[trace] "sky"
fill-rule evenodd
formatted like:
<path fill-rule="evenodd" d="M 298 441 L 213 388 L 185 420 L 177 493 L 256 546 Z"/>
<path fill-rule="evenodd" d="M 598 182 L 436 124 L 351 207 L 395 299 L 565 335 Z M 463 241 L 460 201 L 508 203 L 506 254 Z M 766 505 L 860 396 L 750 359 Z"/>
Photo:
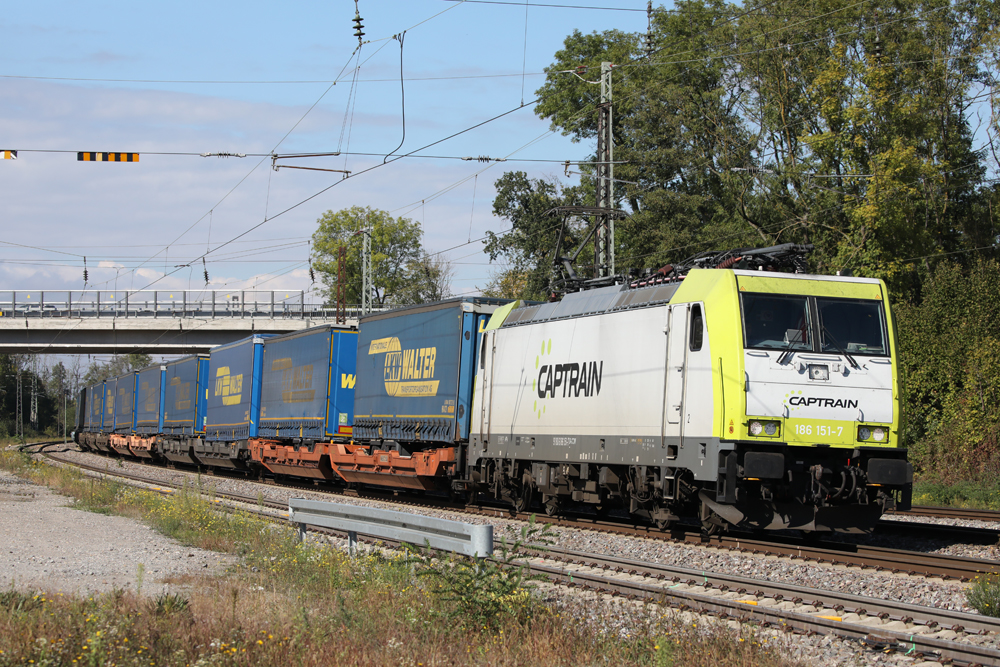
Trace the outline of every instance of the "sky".
<path fill-rule="evenodd" d="M 5 6 L 0 33 L 0 150 L 18 150 L 17 160 L 1 160 L 0 302 L 8 299 L 2 290 L 82 290 L 85 257 L 90 288 L 108 291 L 207 289 L 310 290 L 308 241 L 324 211 L 366 205 L 423 223 L 425 249 L 452 262 L 454 294 L 475 295 L 495 271 L 479 242 L 486 231 L 502 232 L 509 225 L 492 214 L 493 184 L 505 171 L 523 170 L 532 178 L 554 176 L 567 182 L 560 162 L 589 159 L 593 143 L 573 143 L 533 113 L 534 92 L 544 83 L 543 71 L 572 30 L 645 32 L 647 20 L 644 0 L 465 1 L 441 0 L 358 0 L 365 36 L 360 48 L 354 32 L 355 1 L 266 3 L 253 1 L 142 3 L 118 1 L 83 3 L 38 1 Z M 77 151 L 139 152 L 139 163 L 77 162 Z M 351 171 L 346 179 L 343 173 L 272 167 L 270 154 L 338 152 L 341 156 L 277 160 L 277 164 Z M 408 153 L 507 112 L 503 117 L 403 159 L 382 164 L 387 153 Z M 478 157 L 507 158 L 502 164 L 442 158 Z"/>

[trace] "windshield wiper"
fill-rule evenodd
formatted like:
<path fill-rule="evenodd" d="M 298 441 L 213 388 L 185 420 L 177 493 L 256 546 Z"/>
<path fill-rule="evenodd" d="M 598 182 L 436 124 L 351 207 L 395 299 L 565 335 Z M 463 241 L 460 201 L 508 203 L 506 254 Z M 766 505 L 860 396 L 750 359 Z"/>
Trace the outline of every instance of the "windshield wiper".
<path fill-rule="evenodd" d="M 840 345 L 834 336 L 830 332 L 828 328 L 822 323 L 822 330 L 839 353 L 846 357 L 852 367 L 858 370 L 861 368 L 857 361 L 845 350 Z"/>
<path fill-rule="evenodd" d="M 795 350 L 791 346 L 797 341 L 787 341 L 782 352 L 776 361 L 777 365 L 781 365 L 785 363 L 786 359 L 790 359 Z"/>

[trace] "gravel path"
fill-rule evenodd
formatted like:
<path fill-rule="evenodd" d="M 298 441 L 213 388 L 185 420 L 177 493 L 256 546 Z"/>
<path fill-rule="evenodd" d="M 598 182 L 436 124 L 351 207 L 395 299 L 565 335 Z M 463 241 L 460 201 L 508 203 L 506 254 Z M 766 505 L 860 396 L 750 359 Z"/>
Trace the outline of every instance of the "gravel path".
<path fill-rule="evenodd" d="M 851 592 L 857 595 L 927 606 L 973 611 L 966 606 L 963 592 L 965 584 L 923 577 L 864 571 L 835 565 L 802 563 L 770 556 L 736 553 L 703 547 L 597 533 L 593 531 L 558 528 L 554 545 L 564 548 L 741 575 L 771 581 L 779 581 L 824 589 Z M 166 482 L 201 485 L 207 490 L 233 493 L 285 502 L 291 497 L 302 497 L 367 506 L 394 507 L 388 502 L 337 496 L 237 479 L 204 475 L 198 476 L 182 471 L 124 461 L 122 465 L 127 471 Z M 808 663 L 828 665 L 912 665 L 921 663 L 905 656 L 875 654 L 853 643 L 826 636 L 804 637 L 775 634 L 772 640 L 786 646 L 790 654 Z M 602 596 L 582 595 L 554 588 L 548 593 L 554 602 L 580 618 L 591 619 L 594 624 L 611 631 L 626 633 L 642 624 L 651 612 L 648 608 Z M 502 535 L 516 536 L 524 523 L 505 519 L 461 514 L 456 516 L 466 522 L 493 524 L 497 542 Z M 996 548 L 971 545 L 948 545 L 947 552 L 974 557 L 996 557 Z M 66 452 L 59 455 L 81 462 L 117 468 L 120 462 L 88 453 Z M 407 512 L 456 518 L 455 513 L 431 509 L 408 507 Z M 135 558 L 131 557 L 131 568 L 121 574 L 123 583 L 135 582 Z M 992 645 L 997 638 L 976 638 Z M 930 543 L 925 550 L 932 551 L 938 547 Z M 0 576 L 10 576 L 0 568 Z M 153 571 L 147 561 L 147 572 Z"/>
<path fill-rule="evenodd" d="M 40 486 L 0 471 L 0 586 L 20 589 L 83 594 L 107 592 L 117 588 L 136 589 L 139 585 L 139 563 L 143 565 L 141 592 L 155 596 L 165 592 L 180 592 L 189 586 L 170 583 L 171 579 L 189 575 L 212 574 L 224 571 L 232 561 L 231 557 L 213 552 L 184 547 L 134 520 L 90 512 L 69 507 L 69 499 Z"/>

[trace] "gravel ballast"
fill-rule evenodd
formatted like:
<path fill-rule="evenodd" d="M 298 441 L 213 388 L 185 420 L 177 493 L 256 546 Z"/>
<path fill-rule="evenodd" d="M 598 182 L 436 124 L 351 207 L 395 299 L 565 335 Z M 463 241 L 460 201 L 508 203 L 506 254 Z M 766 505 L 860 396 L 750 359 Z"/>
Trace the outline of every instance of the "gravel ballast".
<path fill-rule="evenodd" d="M 740 575 L 768 581 L 783 582 L 932 607 L 971 611 L 964 602 L 965 583 L 863 570 L 835 565 L 795 562 L 785 558 L 739 553 L 638 537 L 629 537 L 559 527 L 556 531 L 555 547 Z M 112 460 L 109 465 L 166 483 L 189 484 L 200 483 L 205 490 L 238 494 L 286 503 L 291 496 L 369 506 L 388 507 L 414 513 L 455 518 L 465 522 L 493 524 L 498 542 L 502 535 L 516 536 L 523 523 L 502 518 L 477 516 L 410 506 L 404 508 L 377 500 L 355 498 L 290 488 L 230 477 L 202 475 L 198 477 L 189 472 L 125 461 L 120 463 Z M 785 646 L 791 655 L 808 663 L 830 665 L 920 664 L 921 660 L 899 655 L 873 653 L 852 642 L 824 636 L 802 637 L 776 633 L 773 640 Z M 597 596 L 591 599 L 563 590 L 546 591 L 554 602 L 578 618 L 587 619 L 606 630 L 624 633 L 642 625 L 641 620 L 648 617 L 649 609 Z M 175 563 L 178 547 L 145 527 L 122 533 L 157 539 L 171 544 L 158 551 L 151 544 L 127 548 L 119 534 L 110 546 L 123 550 L 147 549 L 129 554 L 150 554 L 150 560 L 145 562 L 147 574 L 153 572 L 152 557 L 159 553 L 169 553 L 174 559 L 167 558 L 161 567 L 166 568 Z M 949 545 L 946 551 L 972 557 L 996 558 L 996 548 L 971 545 Z M 83 463 L 108 468 L 109 458 L 70 450 L 59 455 Z M 135 584 L 137 558 L 129 557 L 131 567 L 116 573 L 118 585 Z M 202 562 L 210 563 L 219 556 L 210 553 Z M 11 577 L 7 570 L 0 568 L 0 575 L 9 581 Z M 976 638 L 992 645 L 997 638 Z M 0 567 L 6 567 L 3 557 L 12 554 L 0 554 Z M 90 586 L 96 578 L 87 574 Z M 116 554 L 106 549 L 97 554 Z M 64 507 L 62 511 L 81 513 Z M 196 551 L 180 549 L 184 553 Z"/>

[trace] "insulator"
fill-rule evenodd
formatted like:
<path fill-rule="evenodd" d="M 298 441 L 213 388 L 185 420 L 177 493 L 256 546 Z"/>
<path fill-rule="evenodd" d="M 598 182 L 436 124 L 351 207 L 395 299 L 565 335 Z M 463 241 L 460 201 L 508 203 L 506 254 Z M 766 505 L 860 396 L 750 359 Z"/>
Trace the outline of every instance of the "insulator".
<path fill-rule="evenodd" d="M 883 46 L 880 37 L 877 37 L 874 45 L 873 54 L 876 60 L 879 61 L 881 60 L 883 53 Z"/>
<path fill-rule="evenodd" d="M 85 284 L 89 282 L 89 277 L 87 268 L 84 268 L 83 273 L 83 280 Z"/>
<path fill-rule="evenodd" d="M 356 14 L 352 22 L 355 24 L 355 29 L 354 36 L 358 38 L 360 43 L 362 37 L 366 34 L 363 31 L 364 26 L 361 20 L 363 20 L 356 9 Z"/>
<path fill-rule="evenodd" d="M 310 279 L 313 284 L 315 283 L 315 275 L 312 266 L 310 266 L 309 269 L 309 273 Z"/>

